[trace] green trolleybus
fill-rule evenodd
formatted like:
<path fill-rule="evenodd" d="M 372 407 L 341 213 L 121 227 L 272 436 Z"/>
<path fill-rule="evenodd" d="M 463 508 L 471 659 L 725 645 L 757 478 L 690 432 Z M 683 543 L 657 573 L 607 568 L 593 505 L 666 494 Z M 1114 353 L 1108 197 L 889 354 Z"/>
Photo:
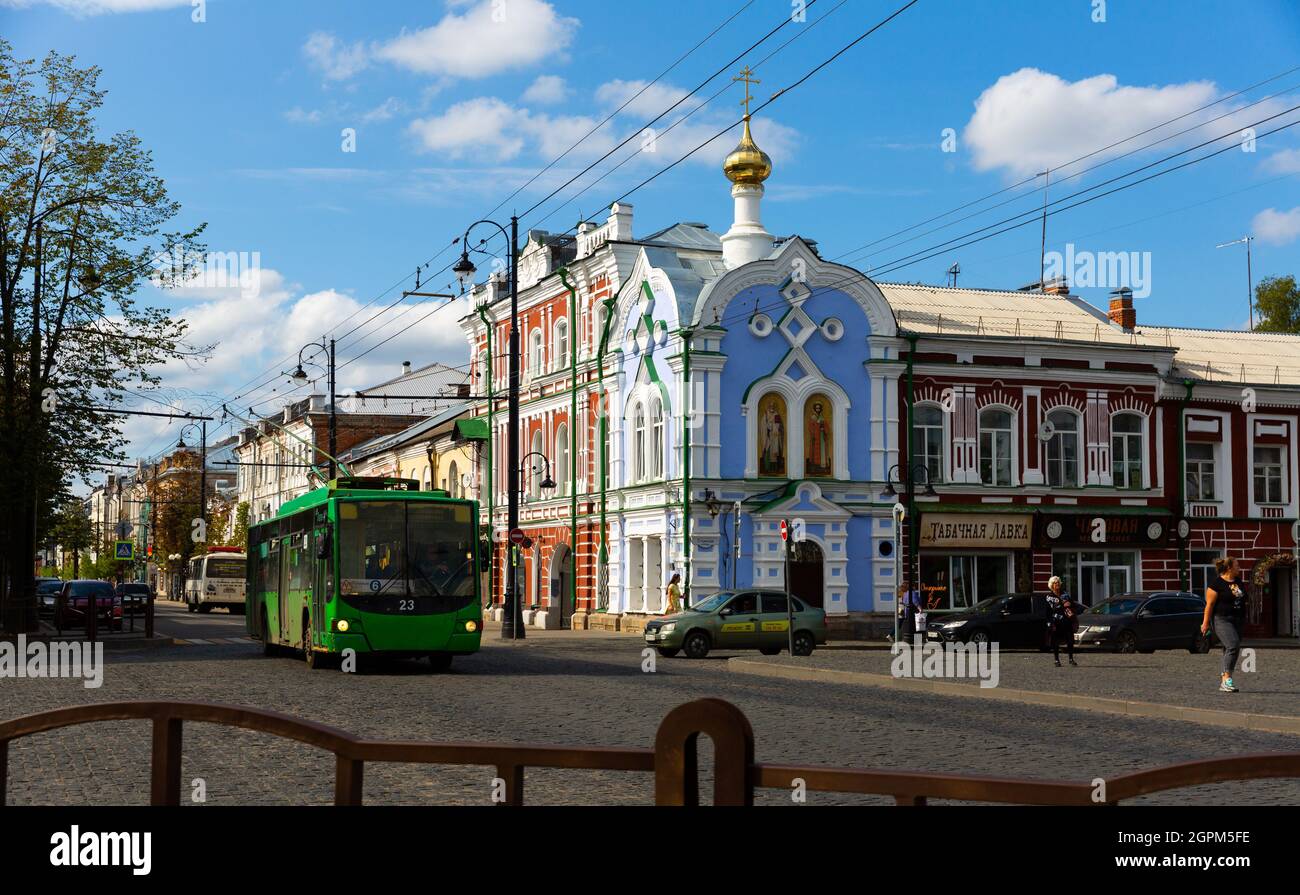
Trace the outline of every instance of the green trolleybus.
<path fill-rule="evenodd" d="M 420 491 L 414 479 L 340 478 L 282 506 L 276 518 L 249 527 L 248 544 L 246 625 L 251 638 L 260 639 L 268 656 L 289 649 L 302 651 L 311 668 L 351 650 L 358 654 L 429 658 L 435 669 L 446 670 L 454 657 L 478 651 L 482 627 L 476 505 L 471 501 L 451 499 L 445 490 Z"/>

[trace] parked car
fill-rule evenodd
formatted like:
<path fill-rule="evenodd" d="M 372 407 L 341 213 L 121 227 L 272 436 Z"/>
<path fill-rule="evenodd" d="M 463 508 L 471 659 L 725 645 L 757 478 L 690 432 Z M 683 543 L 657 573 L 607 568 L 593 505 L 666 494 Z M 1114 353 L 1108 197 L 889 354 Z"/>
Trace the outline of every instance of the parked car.
<path fill-rule="evenodd" d="M 927 620 L 926 639 L 932 642 L 997 643 L 1000 649 L 1044 649 L 1047 641 L 1046 628 L 1048 613 L 1045 595 L 1015 593 L 991 597 L 970 608 L 940 615 L 930 615 Z"/>
<path fill-rule="evenodd" d="M 115 594 L 122 606 L 124 612 L 134 612 L 139 615 L 143 613 L 152 594 L 152 588 L 148 584 L 136 582 L 123 582 L 117 586 Z"/>
<path fill-rule="evenodd" d="M 116 597 L 114 585 L 110 582 L 97 580 L 75 580 L 64 583 L 60 596 L 62 603 L 62 624 L 66 627 L 85 626 L 90 609 L 90 601 L 93 594 L 95 601 L 95 613 L 97 625 L 103 625 L 105 630 L 121 630 L 122 608 Z"/>
<path fill-rule="evenodd" d="M 800 600 L 781 591 L 751 589 L 716 593 L 688 610 L 647 622 L 644 633 L 645 641 L 665 657 L 673 657 L 683 650 L 689 658 L 704 658 L 713 649 L 756 649 L 766 655 L 774 655 L 790 647 L 790 609 L 794 612 L 794 655 L 810 656 L 816 645 L 826 643 L 825 613 L 822 609 L 808 606 Z"/>
<path fill-rule="evenodd" d="M 1204 600 L 1188 592 L 1164 591 L 1144 591 L 1117 595 L 1080 614 L 1076 643 L 1129 653 L 1135 652 L 1150 653 L 1158 649 L 1186 649 L 1194 653 L 1209 652 L 1212 639 L 1200 633 L 1205 606 Z"/>
<path fill-rule="evenodd" d="M 42 578 L 37 579 L 36 590 L 38 614 L 51 616 L 53 615 L 58 596 L 62 589 L 64 583 L 59 579 Z"/>

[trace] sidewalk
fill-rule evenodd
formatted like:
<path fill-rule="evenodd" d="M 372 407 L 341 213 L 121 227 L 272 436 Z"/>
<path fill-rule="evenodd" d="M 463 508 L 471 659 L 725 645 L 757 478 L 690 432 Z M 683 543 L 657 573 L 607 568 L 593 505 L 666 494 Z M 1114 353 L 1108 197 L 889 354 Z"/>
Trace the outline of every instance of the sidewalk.
<path fill-rule="evenodd" d="M 1238 671 L 1233 677 L 1243 692 L 1232 694 L 1217 691 L 1221 651 L 1196 656 L 1183 651 L 1161 651 L 1150 655 L 1077 652 L 1079 667 L 1055 667 L 1050 653 L 999 653 L 997 687 L 981 688 L 975 679 L 898 679 L 891 674 L 892 655 L 885 650 L 819 649 L 812 657 L 744 656 L 728 660 L 729 672 L 863 686 L 883 686 L 947 696 L 1007 700 L 1024 703 L 1300 734 L 1300 652 L 1289 650 L 1260 651 L 1255 654 L 1256 672 Z"/>

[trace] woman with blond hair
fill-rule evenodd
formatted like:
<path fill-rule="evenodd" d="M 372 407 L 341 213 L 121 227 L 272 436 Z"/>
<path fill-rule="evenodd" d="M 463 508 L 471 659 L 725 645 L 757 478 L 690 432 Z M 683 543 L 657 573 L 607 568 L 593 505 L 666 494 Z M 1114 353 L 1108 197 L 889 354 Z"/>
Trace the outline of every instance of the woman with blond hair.
<path fill-rule="evenodd" d="M 1222 558 L 1215 561 L 1217 578 L 1209 582 L 1205 594 L 1206 603 L 1201 630 L 1202 636 L 1207 635 L 1211 627 L 1224 648 L 1219 691 L 1224 692 L 1239 692 L 1232 678 L 1240 652 L 1241 644 L 1241 620 L 1245 615 L 1249 597 L 1248 589 L 1234 558 Z"/>
<path fill-rule="evenodd" d="M 1056 667 L 1061 667 L 1060 648 L 1063 641 L 1066 645 L 1069 665 L 1077 666 L 1074 655 L 1074 645 L 1075 633 L 1078 629 L 1077 607 L 1069 593 L 1064 591 L 1062 579 L 1058 576 L 1052 576 L 1048 583 L 1049 592 L 1046 596 L 1048 611 L 1047 625 L 1049 642 L 1053 651 Z"/>

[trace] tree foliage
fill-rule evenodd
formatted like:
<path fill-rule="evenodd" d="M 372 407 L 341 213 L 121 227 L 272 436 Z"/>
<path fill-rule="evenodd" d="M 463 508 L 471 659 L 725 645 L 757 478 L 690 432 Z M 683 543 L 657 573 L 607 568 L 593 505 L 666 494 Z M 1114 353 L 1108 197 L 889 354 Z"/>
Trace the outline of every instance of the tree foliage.
<path fill-rule="evenodd" d="M 30 603 L 30 575 L 38 528 L 51 524 L 52 506 L 66 496 L 72 477 L 88 478 L 105 458 L 121 459 L 121 417 L 88 409 L 121 407 L 129 389 L 157 386 L 156 365 L 201 351 L 184 344 L 185 322 L 172 318 L 167 309 L 139 303 L 135 293 L 148 281 L 166 288 L 190 276 L 202 257 L 201 228 L 166 230 L 180 210 L 155 172 L 152 157 L 133 132 L 101 136 L 94 120 L 104 100 L 98 67 L 79 68 L 73 57 L 51 52 L 40 63 L 16 58 L 9 43 L 0 38 L 0 542 L 4 545 L 6 593 Z"/>
<path fill-rule="evenodd" d="M 1300 333 L 1300 290 L 1293 275 L 1265 277 L 1255 288 L 1255 307 L 1258 319 L 1255 330 L 1265 332 Z"/>

